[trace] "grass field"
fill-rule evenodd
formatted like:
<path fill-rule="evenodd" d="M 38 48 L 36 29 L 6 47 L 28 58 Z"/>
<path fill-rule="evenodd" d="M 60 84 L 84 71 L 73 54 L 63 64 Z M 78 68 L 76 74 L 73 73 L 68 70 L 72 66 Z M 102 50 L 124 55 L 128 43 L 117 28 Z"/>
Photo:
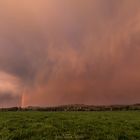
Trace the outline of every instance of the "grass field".
<path fill-rule="evenodd" d="M 140 112 L 138 111 L 128 111 L 124 112 L 118 111 L 120 112 L 0 112 L 0 140 L 58 140 L 66 140 L 102 140 L 140 140 Z"/>

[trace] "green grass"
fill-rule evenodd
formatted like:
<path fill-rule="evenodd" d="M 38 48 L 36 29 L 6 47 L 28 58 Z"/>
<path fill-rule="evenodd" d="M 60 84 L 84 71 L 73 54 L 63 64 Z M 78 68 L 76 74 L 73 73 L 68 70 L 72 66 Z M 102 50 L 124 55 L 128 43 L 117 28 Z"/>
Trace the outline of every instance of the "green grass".
<path fill-rule="evenodd" d="M 0 140 L 66 140 L 102 140 L 140 140 L 140 112 L 138 111 L 129 111 L 124 112 L 118 111 L 120 112 L 0 112 Z"/>

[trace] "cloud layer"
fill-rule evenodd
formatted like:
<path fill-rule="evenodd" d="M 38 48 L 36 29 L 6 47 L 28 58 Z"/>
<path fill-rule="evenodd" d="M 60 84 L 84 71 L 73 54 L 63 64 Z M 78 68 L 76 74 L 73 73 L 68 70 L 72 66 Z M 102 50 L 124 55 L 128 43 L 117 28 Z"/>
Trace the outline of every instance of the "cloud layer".
<path fill-rule="evenodd" d="M 115 1 L 109 0 L 104 1 L 100 0 L 73 0 L 44 0 L 36 1 L 30 0 L 28 1 L 8 0 L 0 2 L 0 31 L 0 77 L 9 77 L 4 79 L 5 83 L 10 82 L 14 90 L 6 88 L 0 89 L 0 104 L 11 106 L 22 104 L 23 106 L 32 105 L 39 105 L 41 106 L 80 103 L 89 104 L 123 104 L 140 102 L 140 90 L 139 86 L 140 80 L 140 64 L 139 66 L 140 58 L 140 8 L 139 10 L 140 0 L 119 0 Z M 0 87 L 7 85 L 0 82 Z M 10 77 L 15 77 L 12 79 L 8 78 Z M 9 105 L 9 100 L 12 102 Z"/>

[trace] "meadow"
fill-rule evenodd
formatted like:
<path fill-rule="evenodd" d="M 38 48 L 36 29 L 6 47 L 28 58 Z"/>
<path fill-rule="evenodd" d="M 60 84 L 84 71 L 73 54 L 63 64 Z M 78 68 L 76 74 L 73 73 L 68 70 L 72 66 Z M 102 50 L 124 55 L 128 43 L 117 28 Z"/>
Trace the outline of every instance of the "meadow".
<path fill-rule="evenodd" d="M 140 140 L 140 111 L 119 111 L 93 112 L 50 112 L 28 111 L 20 111 L 14 112 L 10 111 L 8 112 L 0 112 L 0 140 Z"/>

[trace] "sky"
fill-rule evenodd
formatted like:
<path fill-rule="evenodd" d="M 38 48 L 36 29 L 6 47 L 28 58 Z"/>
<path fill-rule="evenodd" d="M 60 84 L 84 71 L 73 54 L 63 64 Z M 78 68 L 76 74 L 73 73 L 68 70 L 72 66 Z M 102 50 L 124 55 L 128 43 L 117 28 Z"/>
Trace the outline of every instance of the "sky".
<path fill-rule="evenodd" d="M 0 107 L 23 106 L 53 106 L 67 104 L 81 104 L 98 105 L 121 104 L 131 104 L 140 102 L 140 7 L 140 0 L 27 0 L 18 1 L 20 0 L 7 0 L 5 1 L 0 1 Z"/>

